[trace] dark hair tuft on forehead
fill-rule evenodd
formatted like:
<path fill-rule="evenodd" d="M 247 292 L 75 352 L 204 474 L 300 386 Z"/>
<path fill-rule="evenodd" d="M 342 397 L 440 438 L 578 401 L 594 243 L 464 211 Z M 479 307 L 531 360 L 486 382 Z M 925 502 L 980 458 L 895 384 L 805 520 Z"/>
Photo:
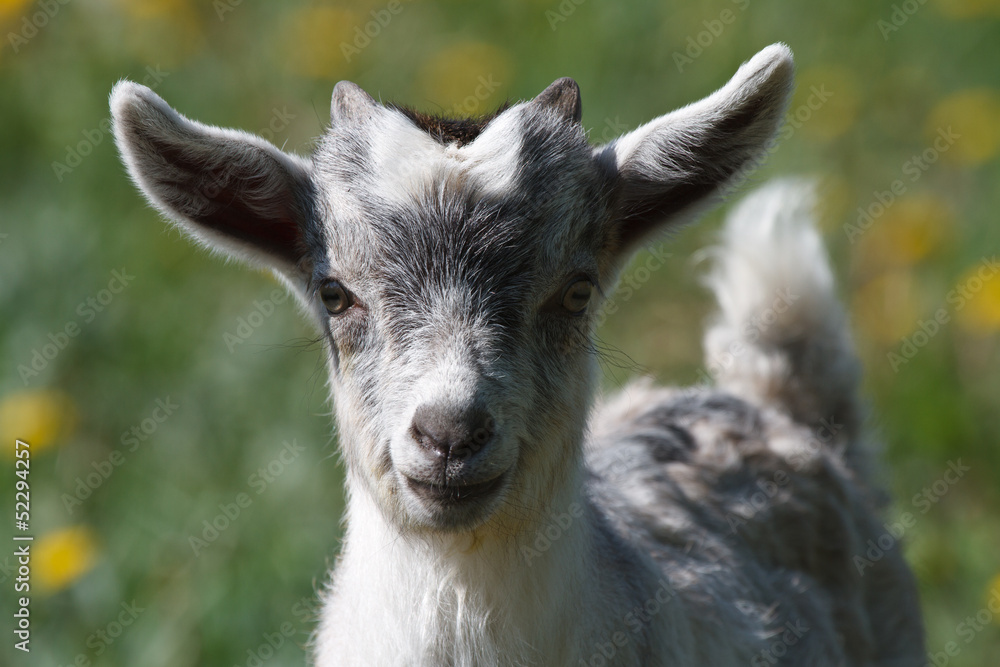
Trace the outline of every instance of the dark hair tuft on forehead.
<path fill-rule="evenodd" d="M 444 144 L 456 143 L 460 147 L 472 142 L 494 118 L 511 106 L 509 102 L 504 102 L 495 110 L 482 115 L 459 118 L 421 112 L 409 107 L 390 103 L 385 106 L 399 111 L 412 121 L 417 127 L 426 132 L 437 141 Z"/>

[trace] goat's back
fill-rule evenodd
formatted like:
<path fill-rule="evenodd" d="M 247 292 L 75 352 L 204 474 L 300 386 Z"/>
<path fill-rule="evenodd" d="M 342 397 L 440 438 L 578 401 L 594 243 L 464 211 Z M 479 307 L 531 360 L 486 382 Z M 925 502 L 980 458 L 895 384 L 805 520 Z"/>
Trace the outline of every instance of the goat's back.
<path fill-rule="evenodd" d="M 706 336 L 707 363 L 716 385 L 687 390 L 657 389 L 646 383 L 636 383 L 599 409 L 592 420 L 588 457 L 592 494 L 622 539 L 651 556 L 699 621 L 704 638 L 763 643 L 762 664 L 922 665 L 923 633 L 915 584 L 899 550 L 899 531 L 878 519 L 885 498 L 872 484 L 868 463 L 870 454 L 858 392 L 859 372 L 844 313 L 835 295 L 831 270 L 812 220 L 812 187 L 804 181 L 775 181 L 749 196 L 731 213 L 720 246 L 710 251 L 717 262 L 708 279 L 721 308 Z"/>
<path fill-rule="evenodd" d="M 921 664 L 922 631 L 916 589 L 894 536 L 891 548 L 870 559 L 870 544 L 884 544 L 891 531 L 876 519 L 874 495 L 843 462 L 838 452 L 845 448 L 835 423 L 825 433 L 796 424 L 778 411 L 759 408 L 731 395 L 710 389 L 680 391 L 634 385 L 601 411 L 588 457 L 592 496 L 607 515 L 620 538 L 651 556 L 701 627 L 699 637 L 729 642 L 742 632 L 747 643 L 760 642 L 777 664 L 842 665 Z"/>

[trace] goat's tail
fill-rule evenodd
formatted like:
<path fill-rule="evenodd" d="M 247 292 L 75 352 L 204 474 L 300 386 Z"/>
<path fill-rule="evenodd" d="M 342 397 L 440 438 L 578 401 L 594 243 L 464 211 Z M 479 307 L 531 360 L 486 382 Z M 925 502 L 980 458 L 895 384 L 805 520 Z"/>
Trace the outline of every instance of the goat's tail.
<path fill-rule="evenodd" d="M 855 442 L 862 419 L 858 395 L 859 365 L 854 353 L 844 310 L 836 297 L 832 274 L 823 244 L 814 224 L 814 186 L 809 180 L 774 180 L 746 197 L 729 215 L 721 244 L 710 251 L 716 262 L 706 279 L 718 299 L 720 313 L 705 335 L 706 364 L 719 386 L 753 402 L 787 411 L 797 421 L 827 433 L 840 430 L 838 442 Z"/>

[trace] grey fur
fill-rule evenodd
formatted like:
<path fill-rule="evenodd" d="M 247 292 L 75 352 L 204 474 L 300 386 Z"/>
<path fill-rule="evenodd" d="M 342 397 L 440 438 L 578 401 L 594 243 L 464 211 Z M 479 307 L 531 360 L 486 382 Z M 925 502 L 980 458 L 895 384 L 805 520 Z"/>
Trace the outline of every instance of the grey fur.
<path fill-rule="evenodd" d="M 922 633 L 912 578 L 896 551 L 860 573 L 852 558 L 880 534 L 874 490 L 867 478 L 854 357 L 807 211 L 782 218 L 773 187 L 754 200 L 777 222 L 756 237 L 743 208 L 721 248 L 713 285 L 723 307 L 707 341 L 710 360 L 740 341 L 744 355 L 719 375 L 718 387 L 681 391 L 637 385 L 591 411 L 596 365 L 591 335 L 596 314 L 632 250 L 651 234 L 706 205 L 763 151 L 778 126 L 792 82 L 791 55 L 784 46 L 769 46 L 714 95 L 601 147 L 590 147 L 581 126 L 577 84 L 562 78 L 535 99 L 480 119 L 448 120 L 378 103 L 356 86 L 345 81 L 334 88 L 330 127 L 310 159 L 288 156 L 258 138 L 187 121 L 146 88 L 123 82 L 112 95 L 116 140 L 135 183 L 166 216 L 213 247 L 275 267 L 311 313 L 329 343 L 329 368 L 349 492 L 346 544 L 329 589 L 314 651 L 317 665 L 590 665 L 742 665 L 921 665 Z M 763 336 L 746 338 L 746 326 L 768 293 L 788 279 L 809 288 Z M 746 247 L 802 254 L 783 274 L 744 257 Z M 228 164 L 238 165 L 224 202 L 201 191 Z M 351 308 L 328 314 L 319 295 L 332 281 L 349 295 Z M 597 286 L 589 306 L 578 314 L 568 308 L 567 293 L 582 280 Z M 484 485 L 492 490 L 465 502 L 429 501 L 414 490 L 457 493 Z M 426 414 L 454 443 L 427 444 Z M 490 432 L 472 447 L 468 415 Z M 555 521 L 559 535 L 538 546 Z"/>

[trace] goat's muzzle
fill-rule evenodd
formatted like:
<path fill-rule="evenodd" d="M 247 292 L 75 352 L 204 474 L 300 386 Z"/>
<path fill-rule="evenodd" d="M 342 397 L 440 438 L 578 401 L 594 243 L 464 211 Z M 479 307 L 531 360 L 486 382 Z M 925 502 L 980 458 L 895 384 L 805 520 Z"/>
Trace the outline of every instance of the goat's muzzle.
<path fill-rule="evenodd" d="M 505 471 L 489 465 L 491 447 L 497 439 L 498 431 L 497 422 L 488 411 L 477 407 L 455 409 L 426 403 L 415 411 L 409 430 L 409 436 L 418 447 L 425 462 L 418 475 L 411 471 L 404 475 L 408 487 L 420 500 L 445 505 L 454 505 L 488 496 L 501 487 Z"/>

